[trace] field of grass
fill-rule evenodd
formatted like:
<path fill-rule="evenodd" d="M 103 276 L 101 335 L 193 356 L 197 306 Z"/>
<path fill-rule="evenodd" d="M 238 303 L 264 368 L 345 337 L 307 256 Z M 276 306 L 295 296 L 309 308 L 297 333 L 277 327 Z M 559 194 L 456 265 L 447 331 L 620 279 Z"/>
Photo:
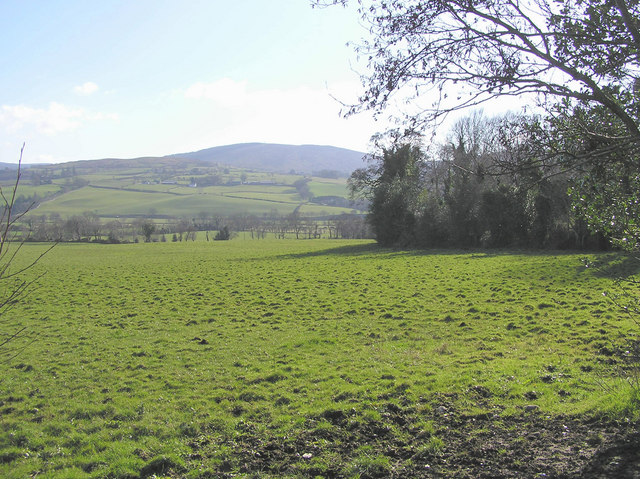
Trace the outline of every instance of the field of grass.
<path fill-rule="evenodd" d="M 345 179 L 339 179 L 315 178 L 309 183 L 310 191 L 317 196 L 333 196 L 348 197 Z"/>
<path fill-rule="evenodd" d="M 48 184 L 44 185 L 35 186 L 27 185 L 20 185 L 19 190 L 19 194 L 29 197 L 36 195 L 40 198 L 50 196 L 57 193 L 61 190 L 61 186 L 54 184 Z M 3 191 L 8 191 L 14 185 L 6 184 L 2 185 Z"/>
<path fill-rule="evenodd" d="M 90 182 L 88 186 L 63 192 L 63 188 L 72 178 L 57 178 L 50 184 L 35 187 L 23 182 L 19 189 L 19 195 L 30 196 L 36 194 L 45 200 L 29 214 L 38 215 L 57 213 L 65 217 L 81 214 L 88 211 L 105 218 L 123 217 L 133 215 L 154 215 L 180 217 L 192 217 L 203 211 L 211 215 L 231 216 L 241 214 L 253 214 L 259 216 L 275 212 L 280 215 L 291 214 L 301 203 L 305 203 L 302 209 L 306 216 L 320 217 L 350 213 L 350 208 L 315 205 L 302 200 L 292 184 L 302 177 L 293 175 L 280 175 L 232 170 L 224 179 L 236 179 L 237 184 L 189 188 L 190 177 L 178 175 L 170 178 L 179 184 L 158 184 L 160 177 L 149 170 L 118 170 L 108 173 L 87 173 L 79 176 L 84 181 Z M 316 196 L 333 196 L 347 198 L 346 179 L 312 178 L 309 183 L 310 189 Z M 239 184 L 239 178 L 244 173 L 248 182 L 273 182 L 258 184 Z"/>
<path fill-rule="evenodd" d="M 0 362 L 0 476 L 9 478 L 162 477 L 417 477 L 416 470 L 426 477 L 448 477 L 455 465 L 438 460 L 449 448 L 446 416 L 465 418 L 472 435 L 489 434 L 480 419 L 489 418 L 495 426 L 513 418 L 571 416 L 625 418 L 629 404 L 619 381 L 612 377 L 612 352 L 622 340 L 637 332 L 637 326 L 615 309 L 601 293 L 613 287 L 606 269 L 596 271 L 581 265 L 582 255 L 520 254 L 392 251 L 364 241 L 237 241 L 114 245 L 60 244 L 38 264 L 36 270 L 48 272 L 39 285 L 3 319 L 2 332 L 6 334 L 26 325 L 30 338 L 11 343 L 12 349 L 28 346 L 15 360 Z M 610 254 L 597 257 L 616 271 L 625 266 L 625 258 Z M 28 244 L 22 258 L 41 252 L 43 245 Z"/>
<path fill-rule="evenodd" d="M 48 215 L 52 213 L 60 213 L 63 217 L 81 214 L 86 211 L 94 212 L 102 217 L 157 214 L 161 215 L 192 217 L 203 211 L 211 215 L 231 216 L 238 214 L 254 214 L 259 216 L 276 212 L 281 215 L 291 214 L 302 202 L 295 192 L 283 193 L 283 186 L 271 194 L 267 191 L 249 191 L 245 188 L 237 187 L 211 187 L 202 189 L 161 185 L 135 185 L 135 189 L 116 189 L 87 186 L 67 193 L 52 200 L 44 202 L 32 211 L 32 215 Z M 300 210 L 309 216 L 325 216 L 351 212 L 351 209 L 305 203 Z"/>

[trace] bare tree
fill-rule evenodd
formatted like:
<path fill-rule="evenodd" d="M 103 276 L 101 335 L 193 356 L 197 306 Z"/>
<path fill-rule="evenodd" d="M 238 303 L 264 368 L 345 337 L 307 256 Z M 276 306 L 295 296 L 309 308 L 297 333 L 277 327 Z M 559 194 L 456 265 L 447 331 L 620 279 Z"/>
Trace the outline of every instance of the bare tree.
<path fill-rule="evenodd" d="M 286 218 L 287 228 L 294 232 L 296 236 L 296 239 L 298 239 L 304 227 L 303 219 L 300 213 L 300 209 L 302 205 L 302 203 L 295 208 L 293 212 L 289 214 Z"/>
<path fill-rule="evenodd" d="M 86 226 L 86 231 L 89 236 L 93 236 L 93 239 L 97 241 L 100 239 L 103 226 L 101 222 L 100 218 L 95 212 L 85 211 L 82 216 L 85 218 Z"/>

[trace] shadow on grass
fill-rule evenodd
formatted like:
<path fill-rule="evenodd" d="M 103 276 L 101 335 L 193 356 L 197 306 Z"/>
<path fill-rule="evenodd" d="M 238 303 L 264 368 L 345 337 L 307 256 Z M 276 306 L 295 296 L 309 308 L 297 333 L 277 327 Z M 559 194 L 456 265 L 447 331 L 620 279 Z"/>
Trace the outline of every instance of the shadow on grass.
<path fill-rule="evenodd" d="M 596 275 L 602 277 L 612 279 L 625 279 L 640 274 L 640 257 L 631 254 L 619 253 L 609 253 L 598 256 L 596 260 L 590 263 L 590 267 L 594 269 Z"/>
<path fill-rule="evenodd" d="M 361 256 L 390 251 L 379 246 L 377 243 L 367 243 L 361 244 L 340 246 L 321 250 L 302 253 L 295 253 L 282 255 L 283 257 L 292 258 L 302 258 L 334 255 L 355 256 Z"/>
<path fill-rule="evenodd" d="M 374 242 L 369 243 L 339 246 L 322 250 L 299 253 L 294 253 L 282 255 L 282 257 L 291 258 L 305 258 L 335 255 L 350 256 L 356 257 L 360 256 L 379 255 L 382 259 L 383 257 L 394 258 L 400 256 L 412 257 L 421 256 L 455 256 L 464 255 L 471 259 L 481 259 L 505 256 L 550 256 L 573 255 L 580 253 L 576 251 L 517 250 L 499 249 L 494 250 L 488 249 L 405 249 L 399 248 L 383 247 Z"/>

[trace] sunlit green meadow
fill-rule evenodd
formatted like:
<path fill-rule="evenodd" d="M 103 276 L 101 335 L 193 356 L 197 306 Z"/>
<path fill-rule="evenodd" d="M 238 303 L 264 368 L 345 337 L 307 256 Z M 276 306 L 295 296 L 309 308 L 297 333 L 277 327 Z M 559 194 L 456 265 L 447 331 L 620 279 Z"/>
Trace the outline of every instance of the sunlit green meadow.
<path fill-rule="evenodd" d="M 208 214 L 228 216 L 251 213 L 259 216 L 275 213 L 282 215 L 290 214 L 300 206 L 301 214 L 318 217 L 350 213 L 352 209 L 306 203 L 302 205 L 295 192 L 284 193 L 280 190 L 275 193 L 243 191 L 235 188 L 214 187 L 201 189 L 184 187 L 167 189 L 167 191 L 139 191 L 86 187 L 69 192 L 64 195 L 42 203 L 30 212 L 31 215 L 48 215 L 55 212 L 65 217 L 90 211 L 102 217 L 133 216 L 152 214 L 192 217 L 194 213 L 207 212 Z"/>
<path fill-rule="evenodd" d="M 119 245 L 59 244 L 29 274 L 47 273 L 1 322 L 4 335 L 26 325 L 28 336 L 9 344 L 5 353 L 25 348 L 16 358 L 0 363 L 0 477 L 221 477 L 225 474 L 254 474 L 258 458 L 270 454 L 264 477 L 307 476 L 357 477 L 365 469 L 384 471 L 389 461 L 383 437 L 405 442 L 412 461 L 426 461 L 442 447 L 430 418 L 443 397 L 468 414 L 520 415 L 533 404 L 541 414 L 628 415 L 622 382 L 613 376 L 611 351 L 638 328 L 601 294 L 613 287 L 611 276 L 627 263 L 615 254 L 598 256 L 612 271 L 584 268 L 581 255 L 397 251 L 381 249 L 369 241 L 235 240 L 227 242 L 160 243 Z M 27 244 L 21 262 L 43 250 L 44 245 Z"/>
<path fill-rule="evenodd" d="M 213 186 L 191 186 L 198 183 L 198 179 L 219 170 L 215 168 L 196 168 L 199 174 L 189 174 L 190 168 L 185 166 L 175 170 L 166 183 L 162 183 L 166 175 L 158 173 L 156 168 L 122 168 L 94 172 L 91 168 L 78 168 L 79 174 L 73 177 L 54 178 L 49 184 L 34 186 L 28 181 L 23 181 L 18 188 L 18 196 L 39 199 L 27 216 L 35 216 L 57 214 L 66 217 L 91 212 L 105 218 L 116 218 L 145 215 L 164 217 L 192 217 L 196 214 L 205 212 L 211 215 L 228 216 L 247 214 L 259 216 L 275 214 L 285 216 L 297 209 L 303 216 L 320 218 L 353 212 L 352 208 L 339 207 L 310 202 L 302 198 L 293 184 L 304 177 L 299 175 L 287 175 L 238 169 L 225 169 L 220 179 L 224 184 Z M 345 178 L 334 179 L 317 177 L 306 177 L 310 193 L 318 197 L 327 196 L 347 198 L 348 194 Z M 0 186 L 7 190 L 13 186 L 14 179 L 6 179 Z"/>

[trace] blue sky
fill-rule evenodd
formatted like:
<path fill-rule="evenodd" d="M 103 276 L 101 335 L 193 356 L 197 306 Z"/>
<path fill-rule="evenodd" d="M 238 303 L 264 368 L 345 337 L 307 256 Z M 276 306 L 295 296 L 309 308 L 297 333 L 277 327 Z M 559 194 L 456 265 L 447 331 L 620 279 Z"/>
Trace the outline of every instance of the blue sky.
<path fill-rule="evenodd" d="M 234 143 L 254 141 L 299 144 L 326 144 L 365 151 L 371 135 L 385 126 L 366 115 L 345 119 L 339 117 L 340 105 L 331 95 L 346 101 L 354 100 L 360 88 L 355 55 L 346 42 L 367 36 L 353 8 L 312 9 L 307 0 L 102 0 L 1 0 L 0 5 L 0 162 L 16 162 L 22 143 L 26 142 L 24 161 L 28 163 L 169 154 Z"/>

